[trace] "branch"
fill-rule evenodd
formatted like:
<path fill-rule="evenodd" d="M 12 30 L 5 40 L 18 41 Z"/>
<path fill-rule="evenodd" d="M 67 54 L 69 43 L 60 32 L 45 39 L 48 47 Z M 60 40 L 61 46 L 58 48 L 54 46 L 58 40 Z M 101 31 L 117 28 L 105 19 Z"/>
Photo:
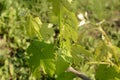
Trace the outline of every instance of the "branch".
<path fill-rule="evenodd" d="M 76 70 L 72 67 L 70 67 L 66 70 L 69 72 L 72 72 L 73 73 L 79 77 L 84 80 L 92 80 L 86 76 L 87 75 L 82 74 Z"/>

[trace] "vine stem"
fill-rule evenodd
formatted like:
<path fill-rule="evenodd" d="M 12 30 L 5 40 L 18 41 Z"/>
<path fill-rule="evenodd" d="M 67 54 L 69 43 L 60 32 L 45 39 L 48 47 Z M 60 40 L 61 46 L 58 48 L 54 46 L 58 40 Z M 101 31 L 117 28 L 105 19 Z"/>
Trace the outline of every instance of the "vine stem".
<path fill-rule="evenodd" d="M 111 44 L 111 43 L 107 35 L 104 30 L 103 30 L 101 26 L 99 26 L 98 30 L 102 33 L 105 38 L 107 43 L 110 44 Z"/>
<path fill-rule="evenodd" d="M 67 69 L 68 72 L 72 72 L 73 73 L 83 80 L 92 80 L 89 78 L 85 75 L 79 72 L 72 67 L 70 67 Z"/>
<path fill-rule="evenodd" d="M 113 54 L 115 58 L 115 60 L 117 63 L 118 65 L 118 60 L 115 49 L 114 48 L 109 38 L 106 33 L 102 28 L 100 25 L 99 26 L 98 30 L 101 31 L 101 32 L 105 38 L 105 40 L 104 40 L 112 50 L 113 52 Z"/>

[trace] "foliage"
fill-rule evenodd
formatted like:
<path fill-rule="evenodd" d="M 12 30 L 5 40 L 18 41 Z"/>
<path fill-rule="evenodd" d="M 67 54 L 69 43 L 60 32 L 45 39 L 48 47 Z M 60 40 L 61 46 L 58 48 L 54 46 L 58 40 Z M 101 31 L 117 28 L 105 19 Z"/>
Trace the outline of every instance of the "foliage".
<path fill-rule="evenodd" d="M 120 0 L 99 0 L 101 1 L 95 0 L 14 0 L 1 0 L 0 3 L 0 80 L 12 80 L 16 79 L 23 80 L 35 80 L 39 79 L 44 80 L 79 80 L 79 78 L 74 74 L 70 72 L 67 72 L 67 68 L 71 66 L 82 73 L 86 74 L 88 76 L 93 80 L 119 80 L 120 70 L 120 33 L 119 28 L 120 16 L 119 18 L 120 11 L 119 7 L 120 7 Z"/>
<path fill-rule="evenodd" d="M 27 50 L 29 51 L 28 53 L 33 56 L 28 59 L 30 60 L 29 64 L 32 68 L 32 66 L 36 66 L 36 68 L 35 69 L 31 68 L 31 70 L 39 69 L 41 68 L 45 74 L 46 73 L 49 75 L 49 73 L 50 73 L 48 69 L 45 68 L 49 67 L 50 71 L 55 75 L 51 75 L 52 76 L 58 76 L 54 78 L 56 78 L 58 80 L 72 80 L 75 76 L 72 74 L 73 77 L 65 77 L 68 76 L 72 76 L 66 72 L 67 68 L 70 66 L 71 66 L 83 69 L 86 67 L 84 66 L 88 66 L 86 70 L 90 71 L 92 72 L 87 75 L 92 76 L 89 74 L 94 74 L 96 79 L 99 80 L 108 79 L 106 80 L 119 79 L 120 70 L 119 69 L 119 57 L 120 59 L 119 49 L 118 47 L 112 44 L 106 33 L 102 28 L 101 26 L 107 24 L 103 24 L 102 20 L 107 18 L 108 17 L 104 14 L 107 12 L 103 11 L 106 9 L 107 10 L 106 6 L 102 3 L 107 3 L 103 1 L 97 2 L 96 0 L 90 1 L 87 3 L 92 5 L 88 9 L 92 11 L 92 15 L 90 15 L 90 19 L 89 20 L 89 16 L 85 15 L 86 19 L 87 17 L 89 21 L 88 26 L 89 24 L 88 29 L 85 24 L 84 28 L 78 27 L 78 21 L 75 15 L 76 11 L 72 9 L 74 9 L 74 7 L 70 7 L 68 6 L 73 6 L 71 1 L 71 3 L 67 2 L 69 1 L 60 0 L 60 1 L 49 0 L 47 1 L 51 3 L 52 10 L 51 8 L 51 12 L 52 12 L 50 16 L 51 17 L 48 22 L 52 22 L 53 25 L 56 25 L 51 27 L 47 30 L 47 34 L 49 37 L 46 42 L 46 38 L 41 33 L 43 31 L 38 29 L 40 32 L 39 34 L 34 35 L 33 41 L 33 43 L 36 36 L 38 41 L 39 39 L 39 43 L 43 43 L 44 42 L 46 46 L 50 44 L 54 44 L 54 45 L 53 49 L 51 46 L 51 50 L 55 49 L 55 52 L 49 51 L 50 48 L 48 49 L 43 46 L 44 45 L 39 44 L 39 46 L 37 46 L 38 44 L 37 42 L 32 45 L 32 48 L 29 49 L 30 45 Z M 45 66 L 41 65 L 40 59 L 48 59 L 52 57 L 49 57 L 53 55 L 53 54 L 57 55 L 52 58 L 53 60 L 51 65 L 51 60 L 47 63 L 43 60 L 43 62 L 45 65 L 49 65 L 50 66 Z M 57 29 L 59 30 L 59 34 L 55 33 L 54 31 L 55 36 L 57 34 L 57 37 L 55 37 L 48 32 L 52 30 L 50 29 Z M 116 75 L 110 76 L 112 77 L 99 77 L 102 76 L 104 72 L 104 68 L 108 69 L 109 70 L 105 72 L 110 74 L 107 75 L 109 76 L 114 74 Z M 37 27 L 39 23 L 33 23 L 35 24 L 30 26 L 34 28 L 36 28 Z M 42 26 L 43 25 L 47 23 L 43 22 L 39 25 L 40 27 L 40 29 L 45 26 Z M 95 35 L 94 33 L 90 32 L 94 30 L 98 30 L 95 32 L 99 35 Z M 87 36 L 87 39 L 86 36 L 90 34 L 94 34 L 92 35 L 94 38 Z M 93 43 L 91 44 L 91 41 L 87 42 L 86 39 L 91 40 L 93 40 Z M 31 33 L 34 33 L 35 30 L 32 30 Z M 93 51 L 90 47 L 92 46 L 94 50 Z M 51 42 L 51 37 L 54 40 L 52 41 Z M 103 65 L 105 65 L 105 67 L 100 67 Z M 52 23 L 48 23 L 48 25 L 45 25 L 47 26 Z M 99 21 L 101 21 L 100 23 L 96 23 Z M 54 65 L 54 68 L 52 68 L 52 65 Z M 90 77 L 93 79 L 94 79 L 94 77 Z M 93 7 L 93 6 L 97 6 L 98 7 Z M 87 43 L 91 45 L 87 45 Z M 32 40 L 31 43 L 29 44 L 32 44 Z M 46 54 L 43 56 L 41 55 Z M 99 3 L 99 5 L 96 4 Z M 28 18 L 30 17 L 28 16 L 27 16 Z M 32 23 L 31 21 L 30 25 Z M 43 51 L 46 50 L 46 52 Z M 87 30 L 86 32 L 84 31 Z M 96 40 L 93 39 L 98 39 Z M 36 46 L 34 45 L 37 44 Z M 34 55 L 37 54 L 36 56 Z M 109 67 L 112 66 L 114 67 Z M 63 77 L 64 74 L 64 79 Z M 41 45 L 41 49 L 40 47 Z M 34 64 L 33 62 L 34 60 Z"/>

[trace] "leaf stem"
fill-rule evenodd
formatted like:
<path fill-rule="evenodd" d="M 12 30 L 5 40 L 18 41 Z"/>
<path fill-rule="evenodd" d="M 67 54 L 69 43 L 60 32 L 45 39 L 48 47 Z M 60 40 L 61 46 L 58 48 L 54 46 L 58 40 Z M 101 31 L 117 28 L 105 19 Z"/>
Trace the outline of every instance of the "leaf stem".
<path fill-rule="evenodd" d="M 70 67 L 67 69 L 68 72 L 72 72 L 73 73 L 79 77 L 84 80 L 92 80 L 85 75 L 79 72 L 72 67 Z"/>

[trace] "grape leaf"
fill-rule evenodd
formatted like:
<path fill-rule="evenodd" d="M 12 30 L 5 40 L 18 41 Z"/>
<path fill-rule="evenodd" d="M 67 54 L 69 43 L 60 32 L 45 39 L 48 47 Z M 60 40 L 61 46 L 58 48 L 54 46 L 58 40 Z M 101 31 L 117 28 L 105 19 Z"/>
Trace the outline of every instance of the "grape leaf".
<path fill-rule="evenodd" d="M 60 12 L 60 0 L 49 0 L 47 1 L 52 2 L 53 9 L 53 13 L 54 12 L 56 16 L 59 16 Z"/>
<path fill-rule="evenodd" d="M 74 80 L 72 79 L 76 76 L 72 73 L 68 72 L 64 72 L 60 74 L 59 74 L 57 78 L 57 80 Z"/>
<path fill-rule="evenodd" d="M 39 17 L 34 18 L 30 15 L 27 16 L 27 21 L 25 22 L 27 22 L 25 27 L 28 35 L 31 39 L 32 38 L 38 36 L 38 38 L 41 38 L 40 29 L 40 28 L 42 24 L 41 19 L 40 21 Z"/>
<path fill-rule="evenodd" d="M 87 55 L 87 57 L 93 56 L 92 55 L 90 52 L 80 45 L 73 45 L 71 48 L 71 54 L 73 58 L 73 60 L 76 65 L 80 65 L 80 62 L 84 61 L 84 59 Z"/>
<path fill-rule="evenodd" d="M 52 36 L 53 38 L 54 30 L 53 28 L 49 28 L 47 22 L 46 24 L 44 23 L 40 29 L 41 35 L 45 41 L 46 40 L 47 40 L 51 38 Z"/>
<path fill-rule="evenodd" d="M 71 49 L 71 51 L 74 55 L 74 53 L 82 55 L 82 54 L 87 56 L 91 56 L 91 53 L 83 47 L 80 45 L 73 45 Z"/>
<path fill-rule="evenodd" d="M 51 76 L 53 76 L 55 73 L 55 68 L 56 70 L 55 65 L 55 64 L 53 59 L 46 59 L 44 60 L 40 60 L 40 64 L 42 69 L 43 69 L 44 73 L 46 73 Z"/>
<path fill-rule="evenodd" d="M 56 71 L 57 75 L 58 75 L 66 71 L 69 65 L 69 63 L 65 61 L 62 57 L 58 55 L 57 58 L 56 63 L 55 61 L 56 67 Z"/>
<path fill-rule="evenodd" d="M 115 78 L 120 78 L 120 73 L 119 73 L 115 70 L 119 70 L 114 67 L 116 66 L 110 66 L 105 64 L 101 64 L 97 67 L 95 75 L 96 80 L 115 80 Z"/>
<path fill-rule="evenodd" d="M 42 59 L 44 63 L 44 59 L 45 60 L 48 59 L 54 59 L 55 55 L 54 57 L 54 48 L 53 44 L 49 44 L 41 41 L 34 40 L 34 42 L 33 40 L 27 50 L 27 52 L 30 57 L 28 61 L 30 66 L 33 71 L 38 67 L 40 67 L 40 59 L 41 61 Z M 46 61 L 45 62 L 44 64 L 47 64 L 48 65 Z M 50 64 L 51 66 L 51 63 Z"/>

